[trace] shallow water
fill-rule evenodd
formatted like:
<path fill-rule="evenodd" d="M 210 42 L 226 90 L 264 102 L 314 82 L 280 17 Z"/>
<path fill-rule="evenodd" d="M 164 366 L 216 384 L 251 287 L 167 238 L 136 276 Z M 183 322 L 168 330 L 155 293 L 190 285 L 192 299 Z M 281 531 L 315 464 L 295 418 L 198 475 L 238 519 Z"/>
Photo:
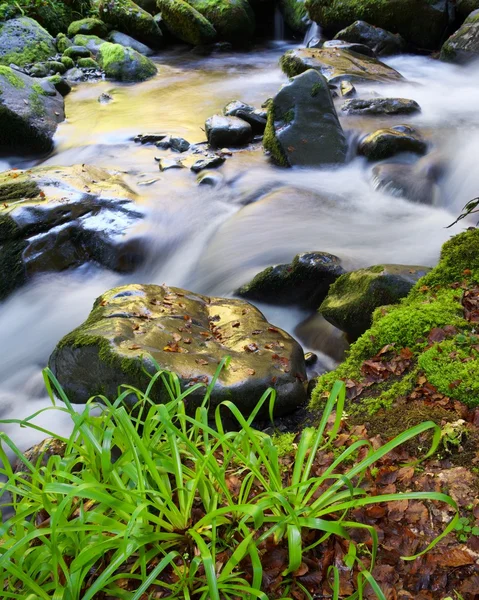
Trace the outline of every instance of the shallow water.
<path fill-rule="evenodd" d="M 150 249 L 148 263 L 135 273 L 123 276 L 91 267 L 39 278 L 2 303 L 0 314 L 0 418 L 24 418 L 47 403 L 40 373 L 58 340 L 85 319 L 95 298 L 108 288 L 128 282 L 168 283 L 208 294 L 229 295 L 265 266 L 291 260 L 297 252 L 317 250 L 338 254 L 348 269 L 386 262 L 434 266 L 442 243 L 464 226 L 446 229 L 466 202 L 478 194 L 479 106 L 478 67 L 458 68 L 422 57 L 402 56 L 387 61 L 408 79 L 390 86 L 367 85 L 364 92 L 413 98 L 422 106 L 422 113 L 409 119 L 341 117 L 344 128 L 351 132 L 350 139 L 382 126 L 406 122 L 415 126 L 432 142 L 431 161 L 441 161 L 445 168 L 433 207 L 416 204 L 374 190 L 369 165 L 359 157 L 337 170 L 284 170 L 270 165 L 259 144 L 233 154 L 219 171 L 224 175 L 224 184 L 214 189 L 198 185 L 189 169 L 159 172 L 154 156 L 162 153 L 153 146 L 139 146 L 131 140 L 136 133 L 154 131 L 181 135 L 193 142 L 203 142 L 205 118 L 220 110 L 228 101 L 238 98 L 259 107 L 286 79 L 276 63 L 287 46 L 277 43 L 268 48 L 248 53 L 202 58 L 183 50 L 165 53 L 157 58 L 159 76 L 142 84 L 123 85 L 106 82 L 80 84 L 66 99 L 67 120 L 57 130 L 55 154 L 43 160 L 0 159 L 0 170 L 11 166 L 93 164 L 122 172 L 130 185 L 141 194 L 149 215 L 145 223 Z M 316 318 L 297 328 L 309 315 L 301 310 L 260 306 L 271 321 L 297 335 L 306 348 L 321 351 L 324 368 L 333 368 L 337 335 Z M 9 424 L 3 427 L 23 449 L 45 436 Z M 44 426 L 67 432 L 67 420 L 47 412 L 39 420 Z M 103 91 L 113 95 L 113 102 L 101 105 L 97 99 Z"/>

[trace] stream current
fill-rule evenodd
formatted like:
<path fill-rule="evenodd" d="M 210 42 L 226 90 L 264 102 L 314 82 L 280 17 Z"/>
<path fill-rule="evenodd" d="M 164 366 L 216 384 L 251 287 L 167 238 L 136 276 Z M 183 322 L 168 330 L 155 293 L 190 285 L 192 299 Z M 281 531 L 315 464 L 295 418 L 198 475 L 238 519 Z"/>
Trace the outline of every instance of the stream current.
<path fill-rule="evenodd" d="M 57 128 L 55 152 L 41 162 L 13 157 L 0 159 L 0 170 L 46 165 L 94 164 L 122 174 L 129 185 L 140 194 L 148 215 L 140 233 L 148 238 L 149 257 L 145 265 L 130 275 L 120 275 L 92 266 L 41 276 L 9 297 L 0 307 L 0 419 L 23 418 L 48 405 L 41 372 L 58 340 L 86 319 L 96 297 L 113 286 L 131 283 L 165 283 L 207 294 L 228 296 L 266 266 L 290 261 L 298 251 L 325 251 L 339 256 L 347 269 L 383 263 L 435 265 L 443 242 L 466 226 L 464 221 L 450 230 L 445 228 L 457 217 L 465 203 L 479 194 L 479 101 L 479 65 L 461 68 L 418 56 L 397 56 L 386 61 L 407 79 L 393 85 L 368 84 L 361 87 L 361 93 L 416 99 L 423 111 L 415 117 L 345 117 L 338 112 L 352 143 L 363 133 L 405 122 L 419 129 L 433 147 L 428 156 L 444 165 L 432 207 L 408 201 L 374 189 L 370 165 L 358 156 L 341 168 L 288 170 L 272 166 L 259 144 L 235 152 L 219 170 L 225 181 L 217 187 L 198 186 L 190 169 L 175 169 L 160 173 L 154 156 L 162 153 L 154 146 L 136 144 L 131 140 L 137 133 L 158 132 L 179 135 L 196 144 L 205 141 L 204 120 L 236 98 L 258 107 L 286 82 L 277 61 L 289 47 L 278 41 L 268 47 L 242 54 L 220 54 L 204 58 L 182 49 L 157 55 L 158 76 L 141 84 L 125 85 L 105 81 L 79 84 L 66 99 L 66 121 Z M 294 334 L 305 349 L 317 351 L 324 369 L 333 368 L 338 357 L 338 333 L 320 319 L 299 310 L 259 305 L 270 321 Z M 2 427 L 23 450 L 46 435 L 13 424 Z M 41 426 L 67 434 L 68 422 L 57 413 L 45 412 L 35 422 Z M 104 91 L 114 98 L 109 104 L 101 104 L 97 99 Z"/>

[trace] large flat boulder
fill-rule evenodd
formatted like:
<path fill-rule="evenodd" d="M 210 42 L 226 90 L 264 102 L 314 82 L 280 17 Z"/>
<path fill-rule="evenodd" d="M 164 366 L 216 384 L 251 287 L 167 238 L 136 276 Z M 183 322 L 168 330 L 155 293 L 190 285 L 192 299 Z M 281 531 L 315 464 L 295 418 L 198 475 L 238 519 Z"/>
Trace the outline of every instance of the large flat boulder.
<path fill-rule="evenodd" d="M 368 82 L 372 81 L 387 82 L 399 81 L 404 78 L 394 69 L 386 65 L 377 59 L 344 49 L 331 47 L 333 48 L 301 48 L 288 51 L 280 58 L 281 69 L 290 77 L 298 75 L 309 69 L 313 69 L 321 73 L 329 82 L 334 83 L 344 80 L 355 82 Z"/>
<path fill-rule="evenodd" d="M 9 151 L 30 155 L 34 153 L 50 151 L 53 147 L 53 136 L 59 123 L 64 120 L 64 99 L 54 88 L 42 87 L 38 81 L 22 73 L 5 66 L 0 66 L 0 147 Z"/>
<path fill-rule="evenodd" d="M 160 368 L 177 374 L 182 390 L 187 390 L 197 383 L 210 383 L 218 369 L 218 365 L 225 356 L 231 356 L 231 362 L 220 374 L 211 394 L 211 403 L 214 407 L 224 400 L 232 400 L 244 414 L 249 414 L 268 387 L 276 389 L 275 413 L 279 415 L 291 412 L 305 401 L 305 367 L 303 351 L 297 342 L 285 332 L 268 323 L 262 313 L 245 301 L 204 296 L 180 289 L 153 285 L 129 285 L 108 291 L 97 299 L 88 320 L 61 340 L 48 363 L 72 402 L 84 403 L 92 396 L 101 393 L 114 400 L 120 384 L 130 384 L 142 390 L 146 389 L 149 379 L 144 370 L 153 375 L 156 371 L 155 360 Z M 150 399 L 157 403 L 167 402 L 169 395 L 159 380 L 152 388 Z M 205 393 L 203 386 L 187 397 L 188 409 L 192 410 L 201 403 Z M 269 411 L 265 405 L 263 415 Z"/>
<path fill-rule="evenodd" d="M 479 59 L 479 9 L 472 12 L 467 18 L 463 24 L 444 44 L 441 50 L 440 59 L 444 61 L 462 64 L 465 64 L 473 61 Z"/>
<path fill-rule="evenodd" d="M 44 60 L 56 54 L 55 41 L 53 37 L 42 27 L 34 20 L 28 17 L 21 17 L 2 22 L 0 20 L 0 64 L 7 65 L 14 64 L 20 66 Z"/>
<path fill-rule="evenodd" d="M 283 166 L 315 166 L 342 163 L 346 160 L 347 145 L 345 136 L 337 116 L 327 81 L 318 71 L 311 69 L 295 77 L 281 89 L 271 102 L 268 111 L 268 119 L 263 142 L 265 149 L 269 151 L 275 162 Z"/>
<path fill-rule="evenodd" d="M 141 239 L 133 235 L 133 228 L 144 217 L 144 211 L 136 204 L 137 196 L 121 179 L 102 169 L 89 166 L 35 168 L 27 171 L 8 171 L 0 175 L 0 265 L 0 298 L 4 298 L 38 273 L 63 271 L 93 261 L 110 269 L 123 272 L 134 270 L 145 256 L 146 251 Z"/>

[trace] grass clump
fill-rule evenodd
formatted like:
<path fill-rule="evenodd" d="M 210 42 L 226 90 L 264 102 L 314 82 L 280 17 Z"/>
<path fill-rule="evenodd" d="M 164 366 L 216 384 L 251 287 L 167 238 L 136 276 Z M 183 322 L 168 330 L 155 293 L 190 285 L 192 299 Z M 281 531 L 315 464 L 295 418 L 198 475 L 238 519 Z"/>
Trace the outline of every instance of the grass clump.
<path fill-rule="evenodd" d="M 348 519 L 349 510 L 389 501 L 410 499 L 445 502 L 457 512 L 455 502 L 440 492 L 412 492 L 374 496 L 361 485 L 370 468 L 398 446 L 429 430 L 433 432 L 432 454 L 440 441 L 441 430 L 432 422 L 419 424 L 375 450 L 368 440 L 360 439 L 335 454 L 335 459 L 319 476 L 315 460 L 319 454 L 332 448 L 341 425 L 345 391 L 339 382 L 335 385 L 318 428 L 305 429 L 296 444 L 289 439 L 278 449 L 270 436 L 252 428 L 253 419 L 266 401 L 273 410 L 274 391 L 268 389 L 247 421 L 231 402 L 225 401 L 211 414 L 208 410 L 209 397 L 220 370 L 227 360 L 223 360 L 215 378 L 205 390 L 204 401 L 192 416 L 187 411 L 189 390 L 182 393 L 176 376 L 157 371 L 145 392 L 124 385 L 114 403 L 103 397 L 92 398 L 81 415 L 76 413 L 50 370 L 45 370 L 45 381 L 53 403 L 55 390 L 66 406 L 46 409 L 67 412 L 75 425 L 69 439 L 57 437 L 63 450 L 57 455 L 23 455 L 6 435 L 0 433 L 0 457 L 7 482 L 0 484 L 0 496 L 15 513 L 1 526 L 0 573 L 3 599 L 20 598 L 90 600 L 107 596 L 127 600 L 139 600 L 154 594 L 180 599 L 261 598 L 289 596 L 304 555 L 332 537 L 348 541 L 347 566 L 356 573 L 357 598 L 362 598 L 365 585 L 369 584 L 380 599 L 386 598 L 371 574 L 378 549 L 378 537 L 374 527 Z M 280 589 L 264 589 L 262 562 L 266 545 L 287 548 Z M 360 550 L 349 534 L 359 528 L 371 538 L 367 569 L 362 562 Z M 171 400 L 157 406 L 148 399 L 153 385 L 165 385 Z M 242 427 L 239 431 L 226 431 L 221 417 L 224 412 L 231 413 Z M 278 458 L 291 445 L 293 461 L 290 471 L 285 475 Z M 333 565 L 326 575 L 337 599 L 339 591 L 339 570 Z M 457 513 L 442 533 L 418 554 L 423 554 L 456 526 Z M 6 456 L 6 447 L 12 450 L 22 467 L 13 471 Z M 138 403 L 129 415 L 124 405 L 133 395 Z M 32 422 L 33 417 L 19 423 L 52 435 Z M 99 401 L 104 409 L 99 416 L 93 410 Z M 351 461 L 361 448 L 361 457 Z"/>

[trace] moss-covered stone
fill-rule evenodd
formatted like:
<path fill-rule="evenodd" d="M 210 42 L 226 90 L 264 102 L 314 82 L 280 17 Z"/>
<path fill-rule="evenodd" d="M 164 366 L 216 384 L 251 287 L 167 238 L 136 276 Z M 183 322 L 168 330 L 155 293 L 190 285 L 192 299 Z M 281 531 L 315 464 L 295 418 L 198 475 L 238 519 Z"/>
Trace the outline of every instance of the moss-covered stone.
<path fill-rule="evenodd" d="M 307 31 L 309 24 L 309 16 L 304 2 L 296 0 L 279 0 L 279 8 L 283 16 L 285 22 L 294 33 L 303 34 Z"/>
<path fill-rule="evenodd" d="M 217 33 L 219 41 L 231 42 L 240 45 L 246 44 L 253 36 L 255 29 L 255 19 L 254 14 L 247 0 L 188 0 L 188 4 L 194 8 L 208 20 L 213 26 Z"/>
<path fill-rule="evenodd" d="M 440 59 L 444 61 L 465 64 L 475 60 L 479 57 L 479 9 L 471 13 L 460 28 L 445 42 L 441 50 Z"/>
<path fill-rule="evenodd" d="M 106 42 L 100 46 L 97 57 L 98 63 L 103 69 L 107 77 L 115 80 L 124 81 L 143 81 L 153 76 L 157 73 L 157 69 L 154 63 L 149 59 L 130 48 L 119 45 Z"/>
<path fill-rule="evenodd" d="M 373 161 L 382 160 L 389 158 L 403 152 L 408 152 L 422 155 L 427 152 L 427 144 L 417 132 L 412 128 L 408 126 L 395 126 L 395 127 L 378 130 L 364 137 L 360 142 L 358 148 L 358 153 L 364 156 L 369 160 Z"/>
<path fill-rule="evenodd" d="M 374 411 L 383 406 L 388 406 L 399 396 L 408 394 L 415 385 L 418 373 L 423 372 L 426 379 L 445 395 L 464 402 L 471 406 L 479 405 L 479 397 L 477 381 L 478 369 L 477 344 L 474 323 L 466 319 L 462 302 L 463 290 L 475 287 L 479 281 L 479 229 L 472 229 L 456 236 L 444 244 L 438 265 L 418 281 L 406 298 L 396 305 L 378 308 L 373 315 L 372 326 L 352 345 L 347 360 L 334 371 L 320 377 L 313 393 L 311 402 L 313 409 L 319 407 L 337 379 L 347 380 L 360 387 L 367 377 L 361 368 L 365 361 L 373 358 L 384 346 L 393 345 L 395 352 L 407 348 L 411 353 L 411 366 L 400 378 L 392 377 L 382 383 L 366 387 L 358 396 L 356 410 Z M 432 330 L 443 332 L 436 343 Z"/>
<path fill-rule="evenodd" d="M 154 48 L 160 47 L 164 44 L 162 33 L 152 15 L 141 8 L 131 0 L 116 0 L 112 2 L 108 0 L 98 0 L 98 9 L 104 21 L 113 28 L 125 33 L 146 44 Z"/>
<path fill-rule="evenodd" d="M 82 68 L 93 69 L 98 69 L 99 67 L 98 63 L 93 59 L 91 58 L 82 58 L 77 61 L 77 63 L 78 67 Z"/>
<path fill-rule="evenodd" d="M 65 66 L 67 70 L 70 69 L 74 68 L 75 64 L 74 60 L 73 59 L 65 55 L 61 57 L 61 61 L 64 66 Z"/>
<path fill-rule="evenodd" d="M 212 42 L 216 39 L 217 33 L 210 21 L 194 8 L 182 0 L 157 0 L 157 5 L 163 20 L 170 32 L 178 39 L 192 45 L 199 45 L 208 44 Z"/>
<path fill-rule="evenodd" d="M 75 46 L 79 46 L 87 48 L 95 57 L 98 53 L 100 46 L 107 41 L 95 35 L 76 34 L 73 41 Z"/>
<path fill-rule="evenodd" d="M 79 34 L 93 35 L 101 37 L 105 37 L 108 32 L 107 27 L 104 22 L 99 19 L 95 18 L 86 18 L 81 20 L 75 21 L 70 24 L 68 28 L 68 36 L 72 38 Z"/>
<path fill-rule="evenodd" d="M 49 58 L 56 53 L 55 43 L 53 37 L 35 21 L 27 17 L 19 17 L 21 18 L 12 19 L 4 23 L 0 22 L 0 64 L 7 65 L 13 64 L 21 66 L 41 61 Z"/>
<path fill-rule="evenodd" d="M 72 41 L 63 33 L 59 33 L 56 37 L 55 41 L 57 49 L 59 53 L 63 54 L 67 48 L 73 45 Z"/>
<path fill-rule="evenodd" d="M 318 23 L 328 31 L 335 33 L 356 21 L 361 20 L 392 32 L 401 34 L 407 41 L 421 48 L 436 49 L 441 40 L 449 23 L 448 0 L 306 0 L 305 4 L 312 19 Z"/>

